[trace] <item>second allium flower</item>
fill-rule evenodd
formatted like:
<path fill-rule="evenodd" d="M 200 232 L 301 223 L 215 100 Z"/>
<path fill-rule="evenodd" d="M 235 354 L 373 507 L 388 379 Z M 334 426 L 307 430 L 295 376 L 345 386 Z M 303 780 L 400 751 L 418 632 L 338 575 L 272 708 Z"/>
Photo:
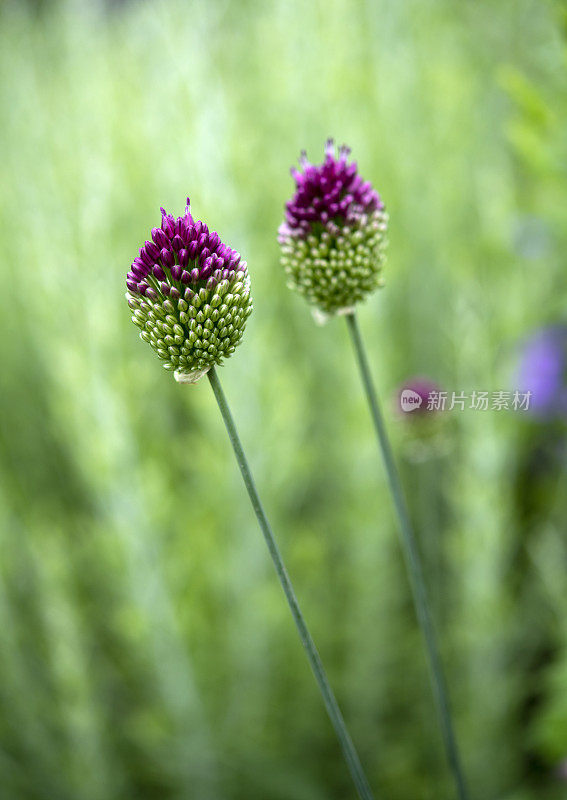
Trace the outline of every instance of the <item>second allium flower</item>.
<path fill-rule="evenodd" d="M 387 214 L 379 194 L 358 174 L 356 162 L 348 163 L 349 148 L 340 147 L 337 158 L 333 140 L 328 140 L 325 149 L 325 161 L 319 165 L 311 165 L 303 152 L 300 161 L 301 171 L 293 168 L 291 172 L 296 182 L 296 193 L 286 205 L 285 220 L 278 231 L 278 240 L 282 249 L 282 263 L 287 273 L 290 287 L 304 295 L 309 302 L 321 311 L 332 314 L 348 310 L 381 284 L 380 274 L 383 266 L 387 226 Z"/>
<path fill-rule="evenodd" d="M 210 232 L 206 224 L 194 220 L 190 212 L 188 198 L 185 215 L 176 218 L 162 210 L 161 226 L 151 230 L 151 240 L 146 241 L 135 259 L 127 276 L 128 302 L 133 312 L 132 320 L 141 330 L 140 337 L 150 344 L 162 360 L 165 368 L 175 372 L 176 379 L 182 382 L 193 382 L 213 366 L 232 354 L 242 336 L 246 321 L 252 310 L 249 276 L 246 263 L 235 250 L 222 243 L 218 233 Z"/>

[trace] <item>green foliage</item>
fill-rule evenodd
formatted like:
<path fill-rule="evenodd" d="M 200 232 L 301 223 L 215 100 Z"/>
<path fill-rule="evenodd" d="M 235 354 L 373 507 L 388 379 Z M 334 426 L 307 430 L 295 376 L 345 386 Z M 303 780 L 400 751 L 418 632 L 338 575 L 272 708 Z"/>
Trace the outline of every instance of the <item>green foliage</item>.
<path fill-rule="evenodd" d="M 451 391 L 513 388 L 518 342 L 535 326 L 557 319 L 564 310 L 567 188 L 564 18 L 558 4 L 521 0 L 469 4 L 412 0 L 281 0 L 27 4 L 11 1 L 0 7 L 0 241 L 2 247 L 0 445 L 0 796 L 8 800 L 317 800 L 352 797 L 350 782 L 250 509 L 208 384 L 180 387 L 140 342 L 124 301 L 124 277 L 160 206 L 176 209 L 185 201 L 248 261 L 255 307 L 242 342 L 221 375 L 264 500 L 305 612 L 377 796 L 397 800 L 437 800 L 452 797 L 390 502 L 343 320 L 317 328 L 303 300 L 287 290 L 275 234 L 293 183 L 287 171 L 301 149 L 319 153 L 327 135 L 350 145 L 364 176 L 375 184 L 389 210 L 389 256 L 383 274 L 387 286 L 362 305 L 360 315 L 425 555 L 466 767 L 476 799 L 556 800 L 564 791 L 551 774 L 567 750 L 566 666 L 564 449 L 542 473 L 533 454 L 554 452 L 566 433 L 529 423 L 523 413 L 448 411 L 427 435 L 396 413 L 390 401 L 401 381 L 421 372 Z"/>

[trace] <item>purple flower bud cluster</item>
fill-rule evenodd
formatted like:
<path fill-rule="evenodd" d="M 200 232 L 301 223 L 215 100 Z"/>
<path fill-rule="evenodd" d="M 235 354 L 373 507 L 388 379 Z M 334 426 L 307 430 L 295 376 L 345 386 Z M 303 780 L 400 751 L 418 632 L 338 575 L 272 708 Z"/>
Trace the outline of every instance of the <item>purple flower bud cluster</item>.
<path fill-rule="evenodd" d="M 371 185 L 358 175 L 356 162 L 349 164 L 347 160 L 350 150 L 344 146 L 340 148 L 336 157 L 333 139 L 326 142 L 324 162 L 319 165 L 311 165 L 303 152 L 300 162 L 302 171 L 292 169 L 291 173 L 295 180 L 296 189 L 290 201 L 286 203 L 284 220 L 278 229 L 278 241 L 281 247 L 281 263 L 288 277 L 288 286 L 302 294 L 315 309 L 317 317 L 346 313 L 356 304 L 382 284 L 381 273 L 385 260 L 385 254 L 388 216 L 381 198 Z"/>
<path fill-rule="evenodd" d="M 130 292 L 156 300 L 159 295 L 181 297 L 185 286 L 190 299 L 196 286 L 211 289 L 222 281 L 233 277 L 236 272 L 246 273 L 247 269 L 238 252 L 222 243 L 218 233 L 209 231 L 207 225 L 200 221 L 194 221 L 189 209 L 190 202 L 188 197 L 185 215 L 176 219 L 162 208 L 162 226 L 151 230 L 151 239 L 142 246 L 127 275 L 127 286 Z"/>
<path fill-rule="evenodd" d="M 319 223 L 326 226 L 330 221 L 339 227 L 343 224 L 355 221 L 362 214 L 368 215 L 377 210 L 383 210 L 384 206 L 378 194 L 369 182 L 363 180 L 357 171 L 357 162 L 348 164 L 347 159 L 351 149 L 346 146 L 340 147 L 336 159 L 334 141 L 328 138 L 325 148 L 325 161 L 319 165 L 312 165 L 308 160 L 304 150 L 301 155 L 300 164 L 302 171 L 292 168 L 291 172 L 297 187 L 294 196 L 286 203 L 285 221 L 280 228 L 280 238 L 293 234 L 305 237 L 310 233 L 314 224 Z"/>
<path fill-rule="evenodd" d="M 163 362 L 164 369 L 173 371 L 177 381 L 194 382 L 215 364 L 219 365 L 234 352 L 242 337 L 247 319 L 253 309 L 247 265 L 238 253 L 222 243 L 219 236 L 200 221 L 195 222 L 190 214 L 188 198 L 185 214 L 177 219 L 162 210 L 161 227 L 152 229 L 151 240 L 146 241 L 127 276 L 127 300 L 132 312 L 132 321 L 140 330 L 140 338 L 151 346 Z"/>

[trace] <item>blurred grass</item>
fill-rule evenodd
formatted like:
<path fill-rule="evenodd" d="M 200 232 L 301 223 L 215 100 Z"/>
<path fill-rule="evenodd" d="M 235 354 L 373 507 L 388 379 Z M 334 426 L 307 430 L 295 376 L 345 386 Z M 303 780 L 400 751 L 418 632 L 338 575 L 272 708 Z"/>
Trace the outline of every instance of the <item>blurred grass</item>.
<path fill-rule="evenodd" d="M 3 273 L 0 402 L 0 796 L 9 800 L 132 800 L 140 798 L 308 799 L 352 796 L 352 790 L 239 480 L 209 387 L 177 387 L 136 335 L 123 297 L 125 272 L 163 207 L 179 214 L 189 193 L 195 213 L 248 258 L 256 305 L 243 344 L 221 372 L 270 517 L 378 798 L 430 800 L 451 796 L 392 514 L 343 322 L 317 329 L 302 301 L 286 290 L 274 236 L 292 183 L 287 170 L 302 148 L 316 161 L 329 134 L 350 144 L 362 170 L 384 196 L 392 219 L 386 289 L 366 303 L 360 315 L 417 517 L 431 520 L 423 535 L 466 765 L 477 799 L 552 800 L 564 792 L 551 773 L 567 749 L 564 497 L 552 479 L 527 519 L 520 499 L 536 485 L 518 477 L 543 431 L 520 415 L 454 412 L 444 418 L 420 465 L 410 458 L 419 430 L 396 417 L 391 399 L 401 380 L 424 373 L 450 390 L 509 389 L 519 342 L 531 329 L 565 314 L 565 15 L 561 4 L 523 0 L 453 4 L 446 0 L 203 2 L 3 4 L 0 9 L 0 238 Z"/>

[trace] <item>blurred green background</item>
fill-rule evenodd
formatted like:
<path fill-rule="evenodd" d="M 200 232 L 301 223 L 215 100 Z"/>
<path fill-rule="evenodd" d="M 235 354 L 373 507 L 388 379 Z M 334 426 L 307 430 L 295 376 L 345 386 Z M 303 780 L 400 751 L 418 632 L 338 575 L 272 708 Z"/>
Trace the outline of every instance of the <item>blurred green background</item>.
<path fill-rule="evenodd" d="M 220 374 L 295 586 L 378 799 L 440 800 L 453 797 L 385 480 L 343 320 L 316 328 L 304 302 L 285 288 L 275 236 L 292 184 L 288 169 L 303 148 L 318 161 L 327 135 L 350 144 L 363 174 L 385 198 L 391 220 L 387 286 L 359 310 L 423 551 L 468 775 L 476 800 L 554 800 L 566 795 L 556 768 L 567 755 L 567 636 L 564 454 L 538 467 L 541 448 L 565 441 L 565 429 L 520 413 L 452 411 L 430 424 L 402 418 L 393 401 L 399 384 L 414 375 L 425 375 L 451 391 L 512 389 L 520 343 L 535 327 L 560 319 L 565 310 L 566 6 L 542 0 L 460 2 L 405 0 L 203 0 L 199 2 L 12 2 L 0 9 L 0 236 L 2 277 L 0 359 L 0 797 L 4 800 L 313 800 L 355 796 L 242 485 L 209 385 L 179 387 L 136 333 L 124 299 L 125 273 L 163 207 L 179 215 L 189 194 L 194 213 L 245 256 L 252 276 L 255 309 L 242 344 Z"/>

